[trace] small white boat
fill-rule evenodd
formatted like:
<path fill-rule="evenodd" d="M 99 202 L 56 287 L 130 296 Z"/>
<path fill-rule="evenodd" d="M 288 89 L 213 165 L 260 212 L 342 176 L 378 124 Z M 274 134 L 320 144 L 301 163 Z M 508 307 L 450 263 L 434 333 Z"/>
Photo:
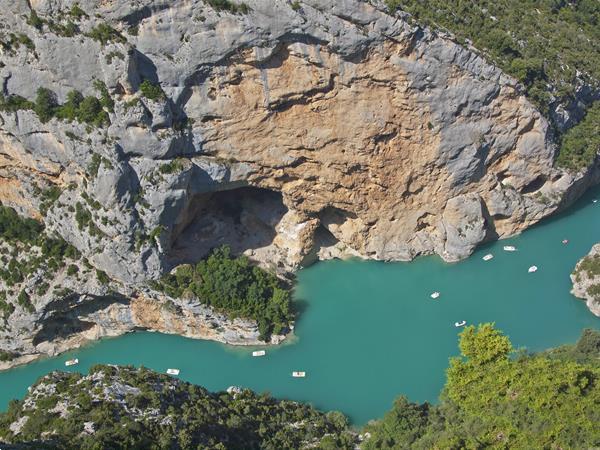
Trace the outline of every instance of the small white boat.
<path fill-rule="evenodd" d="M 568 242 L 568 239 L 564 239 L 563 241 L 562 239 L 562 244 L 568 244 L 569 240 Z"/>
<path fill-rule="evenodd" d="M 455 327 L 462 327 L 466 325 L 466 321 L 462 320 L 464 321 L 456 322 L 454 323 Z"/>
<path fill-rule="evenodd" d="M 166 373 L 170 375 L 175 375 L 175 376 L 179 375 L 180 371 L 181 370 L 177 369 L 176 369 L 171 368 L 167 369 Z"/>
<path fill-rule="evenodd" d="M 503 250 L 509 252 L 513 252 L 517 250 L 516 247 L 508 245 L 503 247 Z"/>
<path fill-rule="evenodd" d="M 437 292 L 433 292 L 430 296 L 432 299 L 436 299 L 440 297 L 440 293 L 436 291 Z"/>
<path fill-rule="evenodd" d="M 304 378 L 306 376 L 306 372 L 302 371 L 293 371 L 292 374 L 293 377 L 298 378 Z"/>
<path fill-rule="evenodd" d="M 259 350 L 257 351 L 253 351 L 252 354 L 253 357 L 258 357 L 267 355 L 265 350 Z"/>
<path fill-rule="evenodd" d="M 538 269 L 538 267 L 534 265 L 530 267 L 529 266 L 528 273 L 533 273 L 537 271 Z"/>
<path fill-rule="evenodd" d="M 481 258 L 485 261 L 488 261 L 494 258 L 493 254 L 487 254 Z"/>
<path fill-rule="evenodd" d="M 593 198 L 592 203 L 597 203 L 597 201 L 598 200 L 594 199 Z"/>
<path fill-rule="evenodd" d="M 68 360 L 65 362 L 65 366 L 73 366 L 78 364 L 79 362 L 80 361 L 76 358 L 74 359 Z"/>

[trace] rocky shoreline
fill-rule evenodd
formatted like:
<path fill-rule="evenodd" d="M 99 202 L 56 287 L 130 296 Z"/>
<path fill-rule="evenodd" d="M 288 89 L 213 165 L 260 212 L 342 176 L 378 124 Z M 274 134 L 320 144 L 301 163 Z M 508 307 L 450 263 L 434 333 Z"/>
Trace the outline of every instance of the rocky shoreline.
<path fill-rule="evenodd" d="M 595 244 L 587 255 L 578 262 L 573 272 L 570 276 L 573 286 L 571 293 L 575 296 L 584 300 L 589 310 L 595 315 L 600 317 L 600 244 Z"/>
<path fill-rule="evenodd" d="M 380 2 L 307 0 L 297 7 L 284 0 L 248 0 L 243 13 L 220 10 L 203 1 L 78 2 L 0 0 L 0 23 L 13 34 L 1 47 L 2 106 L 0 110 L 0 201 L 25 216 L 42 221 L 49 236 L 58 237 L 78 251 L 78 258 L 65 257 L 61 268 L 37 267 L 23 276 L 30 247 L 6 250 L 4 263 L 14 266 L 1 288 L 6 298 L 0 302 L 0 358 L 22 362 L 38 355 L 53 355 L 91 340 L 143 328 L 240 345 L 258 344 L 256 323 L 236 319 L 231 321 L 204 308 L 194 299 L 167 299 L 146 289 L 148 285 L 181 264 L 197 262 L 216 246 L 229 245 L 235 254 L 245 254 L 259 265 L 284 277 L 318 259 L 351 256 L 379 260 L 409 260 L 424 254 L 437 254 L 448 262 L 466 258 L 482 243 L 514 235 L 574 202 L 588 187 L 600 181 L 598 163 L 576 175 L 553 166 L 558 148 L 548 121 L 523 94 L 522 86 L 474 51 L 458 44 L 452 37 L 413 25 L 401 15 L 391 16 Z"/>

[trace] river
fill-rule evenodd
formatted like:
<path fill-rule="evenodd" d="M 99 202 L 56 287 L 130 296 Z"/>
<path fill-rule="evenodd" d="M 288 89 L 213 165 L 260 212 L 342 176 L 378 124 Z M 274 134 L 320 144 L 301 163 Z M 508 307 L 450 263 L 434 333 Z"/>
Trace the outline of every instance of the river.
<path fill-rule="evenodd" d="M 268 348 L 266 357 L 252 358 L 250 348 L 235 348 L 217 343 L 146 332 L 141 332 L 104 340 L 54 358 L 41 360 L 0 374 L 0 408 L 5 409 L 10 399 L 20 398 L 38 377 L 56 369 L 65 370 L 64 361 L 77 356 L 81 362 L 75 369 L 84 372 L 93 364 L 101 363 L 142 365 L 160 371 L 173 367 L 181 370 L 180 378 L 218 391 L 234 384 L 261 392 L 267 391 L 278 397 L 307 401 L 322 409 L 343 411 L 356 426 L 379 417 L 390 407 L 395 396 L 405 393 L 411 400 L 436 402 L 443 385 L 449 356 L 457 355 L 457 336 L 460 330 L 453 323 L 463 320 L 470 324 L 492 322 L 509 335 L 514 345 L 534 351 L 576 341 L 582 329 L 587 327 L 600 329 L 600 319 L 592 315 L 581 301 L 571 296 L 569 275 L 575 264 L 600 238 L 600 202 L 592 204 L 592 199 L 600 196 L 600 190 L 596 189 L 586 195 L 570 210 L 537 226 L 518 236 L 482 247 L 470 259 L 450 265 L 433 256 L 420 258 L 410 263 L 390 263 L 355 261 L 324 261 L 299 272 L 295 297 L 302 303 L 303 312 L 296 328 L 296 337 L 284 346 Z M 290 377 L 293 370 L 307 371 L 305 379 Z M 519 250 L 511 253 L 501 250 L 504 245 L 514 245 Z M 442 293 L 437 301 L 429 298 L 433 290 Z M 535 263 L 540 269 L 531 275 L 527 269 Z M 486 263 L 481 257 L 491 252 L 495 257 Z"/>

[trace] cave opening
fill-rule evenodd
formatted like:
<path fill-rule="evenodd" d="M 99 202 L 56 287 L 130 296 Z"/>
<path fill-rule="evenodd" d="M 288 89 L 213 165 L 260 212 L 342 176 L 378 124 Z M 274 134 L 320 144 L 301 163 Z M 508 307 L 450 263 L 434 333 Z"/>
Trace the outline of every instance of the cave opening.
<path fill-rule="evenodd" d="M 271 190 L 248 186 L 228 190 L 197 194 L 191 200 L 173 233 L 169 259 L 172 264 L 196 263 L 208 255 L 213 248 L 223 245 L 229 246 L 234 254 L 253 254 L 269 250 L 277 234 L 276 227 L 288 210 L 284 203 L 282 193 Z"/>

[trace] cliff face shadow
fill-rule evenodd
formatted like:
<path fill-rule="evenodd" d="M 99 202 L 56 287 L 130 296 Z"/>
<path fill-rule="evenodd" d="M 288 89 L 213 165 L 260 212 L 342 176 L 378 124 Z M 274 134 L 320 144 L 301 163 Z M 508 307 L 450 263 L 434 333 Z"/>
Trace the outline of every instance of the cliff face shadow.
<path fill-rule="evenodd" d="M 223 245 L 228 245 L 234 254 L 241 254 L 248 250 L 256 250 L 270 246 L 277 234 L 275 228 L 289 209 L 283 204 L 282 193 L 254 187 L 243 187 L 235 189 L 196 195 L 190 203 L 180 224 L 173 233 L 174 238 L 168 255 L 170 264 L 196 263 L 207 255 L 211 249 Z"/>

